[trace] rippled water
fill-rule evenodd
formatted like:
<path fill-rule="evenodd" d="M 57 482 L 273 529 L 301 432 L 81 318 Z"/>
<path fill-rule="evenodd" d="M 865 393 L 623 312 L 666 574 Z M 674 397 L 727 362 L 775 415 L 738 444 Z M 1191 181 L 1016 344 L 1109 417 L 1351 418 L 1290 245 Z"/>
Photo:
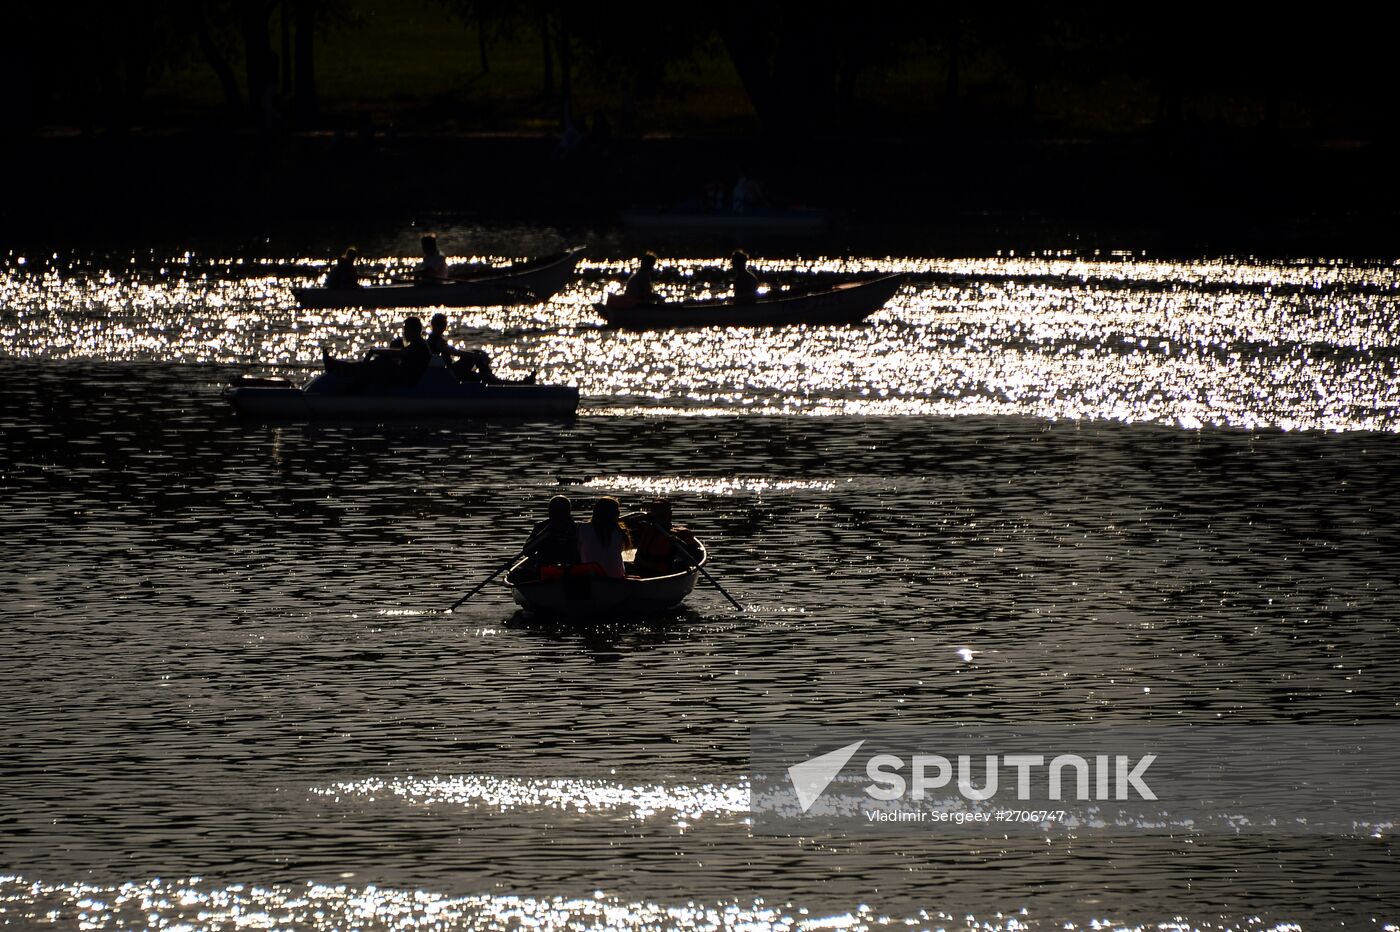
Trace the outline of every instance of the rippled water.
<path fill-rule="evenodd" d="M 1205 426 L 1394 430 L 1397 426 L 1400 267 L 1322 262 L 1151 262 L 1139 258 L 843 259 L 785 257 L 753 261 L 766 287 L 783 288 L 816 276 L 893 271 L 908 275 L 909 285 L 865 326 L 751 331 L 697 330 L 637 334 L 604 330 L 590 305 L 627 270 L 621 261 L 586 261 L 577 284 L 540 307 L 468 309 L 454 314 L 452 331 L 460 341 L 489 346 L 504 368 L 578 385 L 596 409 L 741 410 L 750 412 L 941 416 L 989 414 Z M 384 341 L 396 331 L 403 312 L 352 310 L 307 313 L 296 309 L 288 287 L 318 281 L 325 264 L 307 259 L 225 260 L 183 256 L 33 257 L 11 255 L 0 277 L 0 350 L 21 358 L 182 361 L 315 367 L 322 344 L 347 354 Z M 671 297 L 708 297 L 727 286 L 718 258 L 667 260 Z M 364 264 L 372 277 L 387 282 L 410 272 L 410 260 L 384 259 Z M 507 257 L 477 256 L 457 260 L 502 262 Z"/>
<path fill-rule="evenodd" d="M 394 312 L 294 313 L 285 285 L 317 274 L 310 262 L 10 259 L 0 302 L 0 446 L 5 566 L 0 572 L 0 780 L 0 917 L 18 923 L 287 927 L 908 928 L 1286 928 L 1382 927 L 1400 917 L 1391 839 L 787 839 L 750 836 L 742 804 L 749 727 L 785 723 L 1386 721 L 1399 715 L 1400 495 L 1392 345 L 1395 269 L 1320 263 L 1154 263 L 1136 259 L 857 260 L 845 267 L 911 271 L 910 285 L 865 328 L 618 335 L 588 320 L 587 301 L 620 275 L 620 263 L 591 262 L 581 283 L 543 308 L 465 311 L 454 320 L 511 369 L 539 368 L 589 395 L 582 417 L 566 423 L 262 424 L 234 419 L 217 393 L 229 377 L 269 359 L 309 364 L 321 342 L 360 347 L 393 328 Z M 579 631 L 522 617 L 496 586 L 450 615 L 442 610 L 509 556 L 552 493 L 669 496 L 711 547 L 713 572 L 748 609 L 738 614 L 706 587 L 669 618 Z M 717 283 L 714 260 L 689 261 L 673 289 L 696 294 Z"/>

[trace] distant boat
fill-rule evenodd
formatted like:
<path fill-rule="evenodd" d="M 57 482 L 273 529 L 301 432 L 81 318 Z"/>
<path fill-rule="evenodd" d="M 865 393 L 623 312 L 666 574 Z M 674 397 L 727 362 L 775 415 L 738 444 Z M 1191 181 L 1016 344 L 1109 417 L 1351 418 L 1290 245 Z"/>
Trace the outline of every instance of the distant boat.
<path fill-rule="evenodd" d="M 731 300 L 668 303 L 659 305 L 627 303 L 612 296 L 609 302 L 594 304 L 595 311 L 611 326 L 627 329 L 669 329 L 681 327 L 762 327 L 804 325 L 836 325 L 857 323 L 885 305 L 904 282 L 901 275 L 890 275 L 866 281 L 845 283 L 817 292 L 771 292 L 752 303 L 738 304 Z"/>
<path fill-rule="evenodd" d="M 310 309 L 463 307 L 543 303 L 574 280 L 576 267 L 585 249 L 576 246 L 566 252 L 475 274 L 470 277 L 438 283 L 413 283 L 367 286 L 339 289 L 312 287 L 292 289 L 300 307 Z"/>
<path fill-rule="evenodd" d="M 700 557 L 698 565 L 657 577 L 616 579 L 590 576 L 568 577 L 557 580 L 541 580 L 527 576 L 522 572 L 524 561 L 513 566 L 507 576 L 514 600 L 525 609 L 538 614 L 579 620 L 633 618 L 668 610 L 680 605 L 693 590 L 707 554 L 703 544 L 697 541 Z"/>
<path fill-rule="evenodd" d="M 344 376 L 320 373 L 303 388 L 278 380 L 252 380 L 229 388 L 224 395 L 239 413 L 255 417 L 296 419 L 373 417 L 395 419 L 450 417 L 554 417 L 574 415 L 580 396 L 577 387 L 547 385 L 493 384 L 462 382 L 447 368 L 429 368 L 417 385 L 406 387 L 376 387 L 356 391 Z"/>
<path fill-rule="evenodd" d="M 660 231 L 739 232 L 755 234 L 818 234 L 830 228 L 831 215 L 829 211 L 812 208 L 753 208 L 741 213 L 729 211 L 705 211 L 696 203 L 691 202 L 669 209 L 628 209 L 620 212 L 619 219 L 624 227 L 642 231 Z"/>

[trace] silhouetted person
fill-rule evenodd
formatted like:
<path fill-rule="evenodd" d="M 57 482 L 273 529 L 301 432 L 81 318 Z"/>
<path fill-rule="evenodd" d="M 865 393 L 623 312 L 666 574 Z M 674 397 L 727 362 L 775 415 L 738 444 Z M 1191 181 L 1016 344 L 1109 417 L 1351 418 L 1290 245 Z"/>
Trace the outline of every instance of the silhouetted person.
<path fill-rule="evenodd" d="M 536 384 L 537 373 L 532 373 L 524 379 L 516 381 L 500 378 L 492 372 L 489 354 L 482 350 L 464 350 L 453 347 L 446 339 L 445 332 L 448 320 L 444 313 L 438 312 L 431 319 L 431 329 L 426 341 L 432 353 L 442 357 L 447 365 L 460 381 L 478 381 L 488 384 Z"/>
<path fill-rule="evenodd" d="M 725 209 L 726 187 L 722 181 L 712 180 L 703 186 L 701 198 L 702 208 L 705 213 L 720 213 Z"/>
<path fill-rule="evenodd" d="M 327 274 L 325 281 L 325 287 L 331 289 L 351 289 L 360 287 L 359 276 L 355 263 L 359 253 L 353 245 L 346 250 Z"/>
<path fill-rule="evenodd" d="M 658 259 L 654 253 L 648 251 L 640 257 L 638 269 L 627 279 L 623 292 L 626 297 L 639 304 L 659 304 L 663 301 L 654 289 L 654 281 Z"/>
<path fill-rule="evenodd" d="M 616 498 L 604 497 L 595 502 L 590 522 L 578 527 L 577 538 L 581 566 L 595 565 L 601 574 L 609 578 L 623 579 L 626 574 L 623 552 L 629 545 L 627 532 L 620 523 L 620 507 Z"/>
<path fill-rule="evenodd" d="M 731 268 L 733 272 L 733 286 L 734 300 L 736 304 L 751 304 L 757 301 L 758 295 L 758 281 L 755 275 L 747 268 L 749 256 L 740 249 L 731 255 Z"/>
<path fill-rule="evenodd" d="M 760 182 L 744 174 L 736 183 L 732 194 L 731 209 L 734 214 L 746 214 L 751 208 L 763 206 L 766 199 Z"/>
<path fill-rule="evenodd" d="M 530 560 L 535 567 L 549 566 L 572 566 L 580 563 L 578 543 L 578 526 L 573 518 L 571 501 L 566 496 L 558 495 L 549 500 L 548 517 L 534 526 L 530 539 L 537 542 Z"/>
<path fill-rule="evenodd" d="M 684 567 L 694 565 L 698 557 L 699 549 L 694 536 L 687 528 L 672 525 L 672 505 L 666 499 L 656 499 L 644 503 L 644 511 L 631 513 L 622 520 L 628 530 L 636 550 L 632 571 L 638 576 L 649 577 L 668 575 Z M 682 545 L 676 544 L 677 537 Z"/>
<path fill-rule="evenodd" d="M 417 273 L 419 280 L 428 283 L 440 283 L 448 281 L 450 277 L 447 260 L 439 251 L 436 235 L 429 233 L 422 236 L 420 240 L 424 256 L 418 268 Z"/>
<path fill-rule="evenodd" d="M 327 372 L 351 379 L 357 388 L 371 385 L 380 387 L 409 386 L 416 385 L 431 362 L 432 353 L 423 337 L 421 318 L 410 316 L 404 320 L 403 334 L 391 347 L 371 349 L 359 362 L 336 359 L 323 347 L 323 359 Z"/>

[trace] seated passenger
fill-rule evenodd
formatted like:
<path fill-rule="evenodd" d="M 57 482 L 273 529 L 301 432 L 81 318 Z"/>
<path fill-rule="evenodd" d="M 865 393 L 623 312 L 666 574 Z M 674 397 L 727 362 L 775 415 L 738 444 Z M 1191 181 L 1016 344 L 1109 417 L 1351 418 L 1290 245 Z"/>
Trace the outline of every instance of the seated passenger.
<path fill-rule="evenodd" d="M 442 357 L 446 364 L 461 381 L 478 381 L 488 384 L 515 384 L 536 385 L 538 372 L 533 372 L 522 380 L 511 380 L 500 378 L 492 372 L 489 354 L 482 350 L 463 350 L 455 348 L 446 340 L 445 332 L 448 321 L 446 315 L 440 312 L 431 317 L 431 327 L 427 342 L 432 353 Z"/>
<path fill-rule="evenodd" d="M 734 303 L 739 304 L 751 304 L 756 302 L 758 298 L 758 281 L 755 275 L 747 268 L 748 255 L 740 249 L 731 255 L 731 266 L 734 277 Z"/>
<path fill-rule="evenodd" d="M 765 206 L 767 198 L 761 182 L 744 174 L 736 183 L 732 195 L 731 209 L 734 214 L 744 214 L 755 208 Z"/>
<path fill-rule="evenodd" d="M 439 252 L 436 235 L 428 232 L 420 240 L 424 255 L 423 259 L 417 268 L 417 276 L 420 282 L 436 284 L 447 282 L 450 278 L 448 264 L 446 258 Z"/>
<path fill-rule="evenodd" d="M 693 534 L 684 526 L 672 526 L 672 506 L 668 500 L 656 499 L 645 503 L 643 512 L 633 512 L 623 519 L 636 549 L 633 565 L 633 574 L 643 577 L 663 576 L 697 564 L 699 555 L 698 544 Z"/>
<path fill-rule="evenodd" d="M 578 527 L 572 515 L 571 500 L 559 494 L 549 501 L 548 517 L 534 526 L 530 536 L 531 544 L 526 566 L 539 572 L 554 568 L 561 576 L 563 568 L 577 566 L 580 562 L 578 543 Z"/>
<path fill-rule="evenodd" d="M 353 245 L 346 250 L 327 274 L 325 280 L 325 287 L 329 289 L 352 289 L 360 287 L 359 276 L 354 264 L 359 254 Z"/>
<path fill-rule="evenodd" d="M 623 293 L 626 298 L 637 304 L 660 304 L 664 302 L 654 289 L 654 279 L 656 274 L 657 256 L 651 252 L 646 252 L 640 257 L 638 269 L 627 280 Z"/>
<path fill-rule="evenodd" d="M 604 497 L 595 502 L 590 522 L 578 527 L 577 541 L 581 565 L 596 566 L 599 574 L 611 578 L 621 579 L 627 575 L 622 552 L 630 546 L 627 530 L 620 524 L 620 507 L 616 498 Z"/>
<path fill-rule="evenodd" d="M 421 318 L 410 316 L 404 320 L 402 337 L 396 339 L 390 348 L 378 348 L 369 350 L 360 362 L 335 359 L 326 348 L 322 348 L 323 360 L 327 372 L 351 378 L 356 388 L 368 386 L 387 387 L 416 385 L 431 363 L 432 353 L 423 337 Z"/>

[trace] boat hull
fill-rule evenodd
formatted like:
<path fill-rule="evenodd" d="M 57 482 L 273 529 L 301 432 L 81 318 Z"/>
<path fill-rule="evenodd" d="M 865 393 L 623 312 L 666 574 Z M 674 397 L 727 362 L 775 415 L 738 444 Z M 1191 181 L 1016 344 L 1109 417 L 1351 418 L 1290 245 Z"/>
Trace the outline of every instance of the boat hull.
<path fill-rule="evenodd" d="M 273 419 L 346 419 L 367 418 L 400 419 L 501 417 L 566 417 L 575 414 L 579 398 L 578 388 L 567 386 L 537 385 L 489 385 L 481 383 L 459 383 L 446 369 L 431 370 L 417 386 L 400 388 L 376 388 L 366 391 L 351 391 L 345 380 L 323 373 L 305 387 L 240 386 L 229 389 L 225 396 L 241 415 Z"/>
<path fill-rule="evenodd" d="M 745 306 L 728 302 L 706 302 L 626 306 L 595 304 L 595 310 L 611 326 L 628 329 L 669 329 L 681 327 L 763 327 L 809 325 L 841 325 L 858 323 L 885 305 L 902 286 L 902 277 L 895 275 L 864 282 L 847 283 L 819 293 L 767 298 Z"/>
<path fill-rule="evenodd" d="M 538 615 L 582 621 L 633 618 L 664 612 L 677 607 L 692 593 L 701 572 L 697 566 L 670 575 L 643 579 L 618 579 L 583 577 L 554 581 L 524 580 L 517 577 L 517 567 L 507 577 L 515 602 L 526 610 Z M 703 544 L 700 544 L 702 566 L 706 557 Z"/>
<path fill-rule="evenodd" d="M 532 304 L 546 301 L 572 281 L 583 250 L 576 247 L 561 255 L 519 264 L 469 279 L 449 282 L 382 285 L 345 289 L 317 287 L 292 289 L 300 307 L 310 309 L 463 307 Z"/>

